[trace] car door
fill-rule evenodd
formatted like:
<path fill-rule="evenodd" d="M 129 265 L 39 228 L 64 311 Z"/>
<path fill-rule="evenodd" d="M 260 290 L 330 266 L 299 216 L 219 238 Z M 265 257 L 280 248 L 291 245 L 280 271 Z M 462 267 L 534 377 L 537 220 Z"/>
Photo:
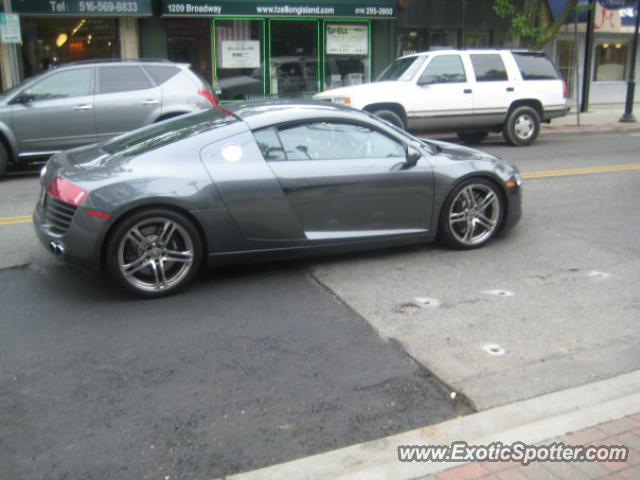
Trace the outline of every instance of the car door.
<path fill-rule="evenodd" d="M 31 86 L 17 97 L 11 107 L 13 123 L 20 156 L 41 155 L 96 142 L 96 128 L 93 107 L 93 67 L 82 67 L 53 72 Z"/>
<path fill-rule="evenodd" d="M 431 227 L 433 196 L 433 181 L 431 169 L 426 159 L 411 167 L 406 164 L 406 147 L 396 139 L 369 126 L 340 120 L 317 120 L 279 127 L 276 136 L 265 131 L 256 133 L 256 139 L 268 164 L 278 179 L 290 206 L 309 240 L 319 242 L 355 238 L 426 233 Z"/>
<path fill-rule="evenodd" d="M 509 78 L 502 56 L 498 51 L 494 53 L 470 53 L 469 58 L 473 69 L 475 80 L 473 87 L 474 110 L 475 124 L 480 125 L 500 125 L 506 117 L 509 106 L 514 98 L 514 90 L 515 78 Z"/>
<path fill-rule="evenodd" d="M 473 114 L 473 99 L 471 83 L 460 54 L 443 54 L 432 57 L 417 80 L 414 86 L 415 93 L 412 97 L 412 110 L 410 114 L 410 128 L 423 128 L 433 130 L 455 128 L 465 124 Z"/>
<path fill-rule="evenodd" d="M 161 89 L 153 85 L 149 77 L 139 65 L 119 65 L 105 65 L 97 67 L 97 86 L 95 100 L 95 110 L 98 140 L 103 141 L 116 135 L 136 129 L 154 122 L 161 115 Z"/>

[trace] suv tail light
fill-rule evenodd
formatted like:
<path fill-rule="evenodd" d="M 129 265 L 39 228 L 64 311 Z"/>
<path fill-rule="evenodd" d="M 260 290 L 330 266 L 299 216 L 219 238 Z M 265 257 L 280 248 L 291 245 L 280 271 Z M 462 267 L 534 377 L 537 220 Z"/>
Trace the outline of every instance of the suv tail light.
<path fill-rule="evenodd" d="M 200 90 L 196 93 L 208 100 L 211 104 L 213 106 L 217 106 L 218 104 L 217 100 L 211 92 L 207 90 Z"/>
<path fill-rule="evenodd" d="M 55 177 L 49 184 L 47 188 L 47 193 L 51 196 L 62 202 L 78 207 L 85 201 L 88 195 L 87 191 L 60 177 Z"/>
<path fill-rule="evenodd" d="M 563 78 L 562 82 L 563 94 L 563 98 L 568 98 L 568 92 L 566 79 L 565 81 Z"/>

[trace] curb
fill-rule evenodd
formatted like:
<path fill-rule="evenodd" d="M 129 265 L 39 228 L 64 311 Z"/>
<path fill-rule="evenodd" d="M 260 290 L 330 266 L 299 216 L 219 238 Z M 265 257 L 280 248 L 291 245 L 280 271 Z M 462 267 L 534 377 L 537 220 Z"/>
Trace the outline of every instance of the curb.
<path fill-rule="evenodd" d="M 640 409 L 640 370 L 609 379 L 511 404 L 447 421 L 442 423 L 312 456 L 244 473 L 228 476 L 226 480 L 259 480 L 277 478 L 290 478 L 311 480 L 330 479 L 370 480 L 391 478 L 400 479 L 413 479 L 445 470 L 457 465 L 453 463 L 400 463 L 397 458 L 397 446 L 402 445 L 447 445 L 455 441 L 465 441 L 470 444 L 486 444 L 499 441 L 509 444 L 519 441 L 526 443 L 536 443 L 583 429 L 635 413 Z"/>

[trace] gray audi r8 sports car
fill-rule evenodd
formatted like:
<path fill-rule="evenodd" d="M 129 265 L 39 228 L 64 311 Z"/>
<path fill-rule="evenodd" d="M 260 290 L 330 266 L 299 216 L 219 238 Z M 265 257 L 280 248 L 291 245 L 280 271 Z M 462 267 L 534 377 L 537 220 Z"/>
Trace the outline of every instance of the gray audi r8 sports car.
<path fill-rule="evenodd" d="M 220 107 L 162 122 L 96 145 L 71 150 L 52 156 L 41 174 L 42 192 L 34 212 L 35 228 L 42 243 L 55 254 L 89 270 L 106 271 L 120 284 L 143 297 L 159 297 L 176 291 L 190 281 L 201 267 L 236 261 L 277 258 L 418 243 L 438 239 L 455 248 L 468 249 L 484 246 L 501 228 L 515 225 L 521 214 L 521 180 L 516 168 L 480 151 L 441 142 L 421 140 L 365 112 L 324 103 L 279 103 L 239 104 L 227 110 Z"/>

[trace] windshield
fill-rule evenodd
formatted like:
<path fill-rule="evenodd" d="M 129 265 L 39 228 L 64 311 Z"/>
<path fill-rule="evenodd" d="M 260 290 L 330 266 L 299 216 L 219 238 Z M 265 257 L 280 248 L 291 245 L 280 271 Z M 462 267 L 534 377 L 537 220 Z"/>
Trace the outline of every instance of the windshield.
<path fill-rule="evenodd" d="M 238 121 L 236 117 L 230 112 L 220 108 L 213 108 L 199 113 L 177 117 L 173 119 L 117 137 L 101 145 L 102 150 L 110 154 L 123 153 L 134 155 L 143 153 L 168 144 L 177 141 Z"/>
<path fill-rule="evenodd" d="M 377 81 L 408 81 L 414 76 L 419 68 L 423 65 L 427 58 L 427 56 L 414 56 L 412 57 L 405 57 L 396 60 L 392 63 L 381 73 L 377 79 Z"/>

